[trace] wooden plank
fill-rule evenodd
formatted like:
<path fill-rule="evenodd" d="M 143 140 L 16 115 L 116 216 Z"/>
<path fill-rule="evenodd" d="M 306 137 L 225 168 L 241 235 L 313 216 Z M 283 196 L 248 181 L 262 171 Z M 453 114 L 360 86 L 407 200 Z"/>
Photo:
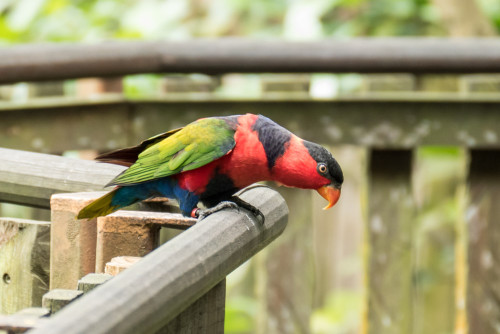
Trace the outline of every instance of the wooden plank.
<path fill-rule="evenodd" d="M 50 195 L 57 193 L 83 191 L 102 190 L 104 185 L 125 168 L 119 166 L 99 163 L 91 161 L 85 161 L 43 154 L 0 148 L 0 190 L 0 201 L 40 207 L 49 209 Z"/>
<path fill-rule="evenodd" d="M 79 220 L 75 217 L 83 207 L 104 194 L 103 192 L 95 192 L 91 193 L 80 193 L 58 194 L 52 196 L 51 203 L 52 222 L 51 227 L 51 248 L 50 261 L 51 265 L 50 278 L 50 289 L 72 289 L 76 288 L 78 280 L 82 277 L 95 271 L 96 255 L 97 219 L 83 219 Z"/>
<path fill-rule="evenodd" d="M 9 112 L 1 112 L 1 126 L 0 141 L 2 147 L 47 153 L 61 153 L 67 150 L 90 149 L 97 149 L 101 151 L 117 149 L 128 145 L 128 139 L 126 135 L 130 127 L 128 120 L 129 116 L 127 113 L 128 107 L 124 104 L 109 103 L 103 98 L 104 103 L 98 104 L 84 104 L 80 106 L 65 106 L 70 99 L 64 97 L 62 107 L 52 107 L 51 103 L 49 108 L 44 107 L 45 103 L 38 102 L 39 107 L 45 111 L 25 114 L 22 110 L 28 110 L 28 105 L 23 105 L 21 112 L 26 116 L 20 117 L 19 110 L 13 110 Z M 115 101 L 122 101 L 118 97 Z"/>
<path fill-rule="evenodd" d="M 500 250 L 498 246 L 498 241 L 500 237 L 500 229 L 498 223 L 498 218 L 500 214 L 500 208 L 498 204 L 500 200 L 500 151 L 496 150 L 470 150 L 469 187 L 470 198 L 467 209 L 468 239 L 468 288 L 466 306 L 469 332 L 486 334 L 499 332 L 497 321 L 500 317 L 500 306 L 498 299 L 500 292 L 500 270 L 496 262 L 500 257 Z"/>
<path fill-rule="evenodd" d="M 50 222 L 45 222 L 11 218 L 0 218 L 0 297 L 0 313 L 5 314 L 15 313 L 21 309 L 33 306 L 41 306 L 41 297 L 48 291 L 49 283 L 49 260 L 50 247 L 49 243 L 50 237 Z"/>
<path fill-rule="evenodd" d="M 159 330 L 195 301 L 221 281 L 232 271 L 280 235 L 286 226 L 288 210 L 285 202 L 276 192 L 263 187 L 241 191 L 240 197 L 260 210 L 266 217 L 264 225 L 242 210 L 223 210 L 207 217 L 203 222 L 192 227 L 146 256 L 140 261 L 102 286 L 95 289 L 51 318 L 47 324 L 37 328 L 31 333 L 95 333 L 122 333 L 153 332 Z"/>
<path fill-rule="evenodd" d="M 414 209 L 411 187 L 412 152 L 405 150 L 372 150 L 369 165 L 369 195 L 368 224 L 366 229 L 367 255 L 367 301 L 364 328 L 364 333 L 395 333 L 412 333 L 413 327 L 413 269 L 412 265 Z"/>
<path fill-rule="evenodd" d="M 351 144 L 379 148 L 410 148 L 419 145 L 456 145 L 472 147 L 500 147 L 500 121 L 497 103 L 479 103 L 460 101 L 437 102 L 427 101 L 418 102 L 386 101 L 369 99 L 365 101 L 360 100 L 344 101 L 249 101 L 245 103 L 232 101 L 198 103 L 192 102 L 172 102 L 144 103 L 136 105 L 134 124 L 141 124 L 135 128 L 132 141 L 137 142 L 155 133 L 163 132 L 167 129 L 185 125 L 199 117 L 207 117 L 215 115 L 240 114 L 259 111 L 303 138 L 317 142 L 326 141 L 330 144 Z"/>
<path fill-rule="evenodd" d="M 74 45 L 69 44 L 27 45 L 5 48 L 0 51 L 0 83 L 27 81 L 65 79 L 84 77 L 116 76 L 139 73 L 205 73 L 212 74 L 240 72 L 274 72 L 281 73 L 304 72 L 380 72 L 384 73 L 397 72 L 433 73 L 440 72 L 485 72 L 500 71 L 500 42 L 495 39 L 397 38 L 380 38 L 374 39 L 361 38 L 345 40 L 334 40 L 310 42 L 268 41 L 256 41 L 241 39 L 198 40 L 178 42 L 116 42 Z"/>
<path fill-rule="evenodd" d="M 124 101 L 122 97 L 115 99 L 113 103 L 107 98 L 91 103 L 58 104 L 39 107 L 25 106 L 20 110 L 11 105 L 5 109 L 0 109 L 0 142 L 3 147 L 36 151 L 50 150 L 53 154 L 68 150 L 92 148 L 101 151 L 135 144 L 149 137 L 167 130 L 185 125 L 201 117 L 220 115 L 253 113 L 260 112 L 305 138 L 316 142 L 321 141 L 334 145 L 341 144 L 351 144 L 373 147 L 408 148 L 420 145 L 458 145 L 467 147 L 486 148 L 500 147 L 500 116 L 497 112 L 500 102 L 495 95 L 475 97 L 470 100 L 459 97 L 434 98 L 402 95 L 395 97 L 389 93 L 384 95 L 347 98 L 327 101 L 296 100 L 289 98 L 285 101 L 277 99 L 256 101 L 212 100 L 186 101 L 164 98 L 135 101 Z M 28 112 L 30 117 L 19 117 Z"/>

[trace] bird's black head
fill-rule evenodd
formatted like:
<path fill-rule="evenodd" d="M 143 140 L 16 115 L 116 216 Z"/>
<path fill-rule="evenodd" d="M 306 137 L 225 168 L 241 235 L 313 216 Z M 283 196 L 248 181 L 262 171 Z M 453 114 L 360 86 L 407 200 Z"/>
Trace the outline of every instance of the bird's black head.
<path fill-rule="evenodd" d="M 318 164 L 317 169 L 319 174 L 320 174 L 332 181 L 332 183 L 336 188 L 340 189 L 344 180 L 343 173 L 341 168 L 339 164 L 329 151 L 320 145 L 308 141 L 304 141 L 304 144 L 308 150 L 311 156 Z"/>
<path fill-rule="evenodd" d="M 324 197 L 330 203 L 324 208 L 326 209 L 331 208 L 338 200 L 340 196 L 341 187 L 343 183 L 344 179 L 342 170 L 339 164 L 329 151 L 317 144 L 308 141 L 304 141 L 304 145 L 313 159 L 317 162 L 317 173 L 331 181 L 331 184 L 322 187 L 317 190 L 323 198 Z"/>

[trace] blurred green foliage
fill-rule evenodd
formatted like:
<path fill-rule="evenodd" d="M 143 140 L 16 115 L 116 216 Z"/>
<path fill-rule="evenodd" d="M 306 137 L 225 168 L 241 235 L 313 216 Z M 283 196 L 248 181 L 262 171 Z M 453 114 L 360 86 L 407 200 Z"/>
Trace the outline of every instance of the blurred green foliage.
<path fill-rule="evenodd" d="M 209 1 L 199 0 L 54 0 L 0 0 L 0 44 L 54 41 L 93 41 L 113 39 L 184 39 L 194 37 L 238 36 L 269 37 L 280 37 L 290 39 L 316 39 L 325 37 L 443 35 L 444 31 L 439 22 L 439 16 L 429 0 L 213 0 Z M 481 5 L 492 20 L 500 27 L 500 3 L 496 0 L 481 0 Z"/>

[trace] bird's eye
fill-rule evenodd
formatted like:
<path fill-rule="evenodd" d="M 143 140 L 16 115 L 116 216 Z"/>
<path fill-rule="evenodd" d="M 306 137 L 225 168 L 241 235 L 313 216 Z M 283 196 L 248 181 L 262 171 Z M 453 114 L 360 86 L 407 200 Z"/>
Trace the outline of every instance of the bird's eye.
<path fill-rule="evenodd" d="M 323 174 L 325 174 L 327 171 L 328 170 L 326 165 L 322 163 L 321 162 L 318 166 L 318 171 Z"/>

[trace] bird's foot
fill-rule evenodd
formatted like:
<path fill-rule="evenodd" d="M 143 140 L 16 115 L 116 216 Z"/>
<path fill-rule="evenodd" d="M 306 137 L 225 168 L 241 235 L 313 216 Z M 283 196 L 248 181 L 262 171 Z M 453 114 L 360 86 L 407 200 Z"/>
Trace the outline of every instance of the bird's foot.
<path fill-rule="evenodd" d="M 215 206 L 210 208 L 202 209 L 196 208 L 192 210 L 191 215 L 193 218 L 197 218 L 199 222 L 200 221 L 212 214 L 219 211 L 227 208 L 231 208 L 239 210 L 243 208 L 251 212 L 257 219 L 261 224 L 264 224 L 265 218 L 261 211 L 254 206 L 236 196 L 232 196 L 230 201 L 223 201 Z"/>
<path fill-rule="evenodd" d="M 212 214 L 221 210 L 228 208 L 233 208 L 239 210 L 239 206 L 235 203 L 230 201 L 222 201 L 215 206 L 210 208 L 203 209 L 197 208 L 193 209 L 191 215 L 193 218 L 197 218 L 199 222 L 200 221 Z"/>
<path fill-rule="evenodd" d="M 236 196 L 232 196 L 231 199 L 232 202 L 237 204 L 238 206 L 243 208 L 251 212 L 257 219 L 259 223 L 264 224 L 265 220 L 265 216 L 264 215 L 259 209 L 247 202 Z"/>

